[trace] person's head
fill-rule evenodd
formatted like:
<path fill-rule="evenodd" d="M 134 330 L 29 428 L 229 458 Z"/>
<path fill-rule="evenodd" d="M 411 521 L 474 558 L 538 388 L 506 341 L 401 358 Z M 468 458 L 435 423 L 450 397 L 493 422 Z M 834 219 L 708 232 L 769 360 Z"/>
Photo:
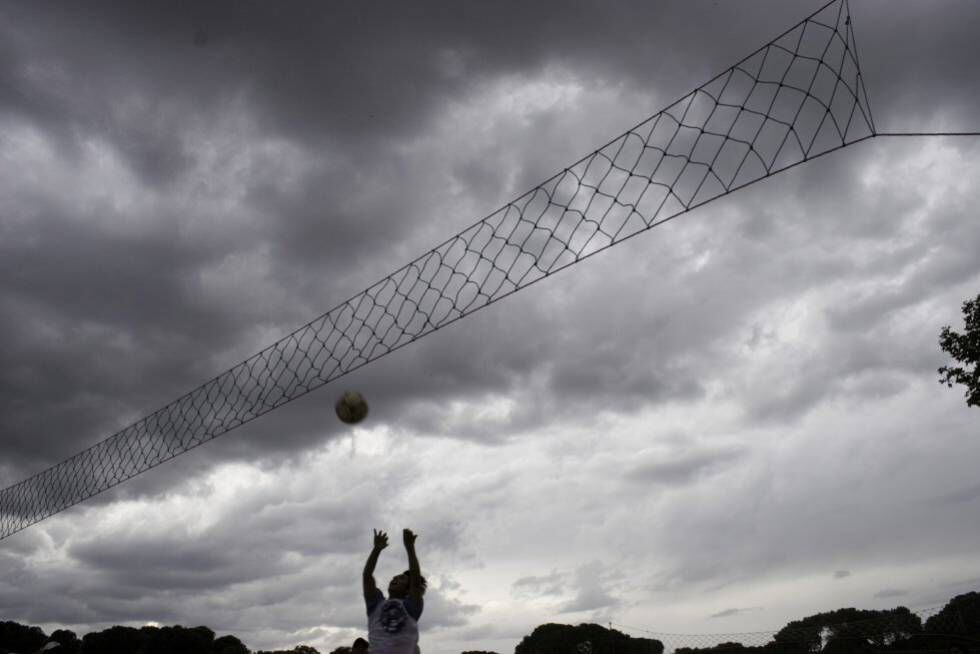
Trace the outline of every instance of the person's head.
<path fill-rule="evenodd" d="M 389 593 L 389 597 L 403 599 L 407 597 L 410 586 L 410 575 L 409 570 L 392 578 L 388 589 Z M 425 578 L 420 576 L 420 595 L 424 595 L 427 584 Z"/>
<path fill-rule="evenodd" d="M 358 637 L 354 642 L 351 648 L 352 654 L 367 654 L 369 647 L 369 643 L 364 638 Z"/>

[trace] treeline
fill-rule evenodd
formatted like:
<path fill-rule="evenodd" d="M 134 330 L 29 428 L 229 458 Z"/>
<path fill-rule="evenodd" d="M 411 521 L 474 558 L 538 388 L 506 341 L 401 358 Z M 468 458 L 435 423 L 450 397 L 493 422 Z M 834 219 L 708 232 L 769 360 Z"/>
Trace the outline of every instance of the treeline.
<path fill-rule="evenodd" d="M 674 654 L 808 654 L 816 651 L 825 654 L 873 654 L 941 652 L 945 654 L 980 654 L 980 593 L 970 592 L 953 598 L 939 612 L 922 622 L 921 618 L 904 607 L 887 610 L 863 610 L 848 608 L 821 613 L 791 622 L 773 636 L 771 641 L 763 645 L 747 646 L 738 642 L 728 642 L 705 648 L 687 647 L 678 648 Z"/>
<path fill-rule="evenodd" d="M 886 654 L 980 654 L 980 592 L 970 592 L 953 598 L 939 612 L 924 620 L 904 607 L 887 610 L 863 610 L 847 608 L 821 613 L 790 622 L 764 644 L 723 643 L 709 647 L 678 647 L 674 654 Z M 252 652 L 235 635 L 218 636 L 208 627 L 131 627 L 115 626 L 102 631 L 89 633 L 80 638 L 71 630 L 57 630 L 48 635 L 39 627 L 0 621 L 0 654 L 34 654 L 40 652 L 55 654 L 321 654 L 309 645 L 299 645 L 290 650 Z M 656 639 L 638 638 L 594 624 L 567 625 L 546 624 L 538 627 L 517 645 L 514 654 L 664 654 L 664 643 Z M 329 654 L 345 654 L 350 648 L 345 645 L 334 649 Z M 491 652 L 465 652 L 462 654 L 496 654 Z"/>
<path fill-rule="evenodd" d="M 216 636 L 215 632 L 204 626 L 189 628 L 178 626 L 157 627 L 147 626 L 139 628 L 116 626 L 97 632 L 88 633 L 80 639 L 71 630 L 57 630 L 47 636 L 39 627 L 22 625 L 15 622 L 0 622 L 0 654 L 34 654 L 40 652 L 55 654 L 320 654 L 315 648 L 301 645 L 290 650 L 252 652 L 234 635 Z"/>

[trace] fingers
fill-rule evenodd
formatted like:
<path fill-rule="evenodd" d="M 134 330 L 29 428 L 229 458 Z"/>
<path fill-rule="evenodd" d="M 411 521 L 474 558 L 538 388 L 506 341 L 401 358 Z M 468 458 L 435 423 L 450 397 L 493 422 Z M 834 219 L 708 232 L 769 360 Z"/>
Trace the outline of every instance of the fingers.
<path fill-rule="evenodd" d="M 375 546 L 386 547 L 388 544 L 388 535 L 382 530 L 373 529 Z M 406 545 L 413 545 L 418 537 L 418 535 L 410 529 L 406 528 L 403 531 L 403 540 Z"/>
<path fill-rule="evenodd" d="M 414 539 L 418 537 L 418 534 L 414 533 L 411 529 L 405 528 L 403 531 L 403 537 L 410 537 Z M 373 530 L 375 538 L 387 538 L 387 535 L 385 531 L 375 529 Z"/>

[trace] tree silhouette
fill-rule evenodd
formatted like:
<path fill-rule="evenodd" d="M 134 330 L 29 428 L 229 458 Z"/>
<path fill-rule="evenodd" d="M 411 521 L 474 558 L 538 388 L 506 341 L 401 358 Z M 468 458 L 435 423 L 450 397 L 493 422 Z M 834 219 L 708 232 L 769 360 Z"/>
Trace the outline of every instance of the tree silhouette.
<path fill-rule="evenodd" d="M 662 654 L 665 649 L 661 641 L 652 639 L 631 637 L 616 630 L 606 628 L 596 624 L 581 624 L 576 626 L 550 623 L 537 627 L 530 636 L 525 636 L 515 649 L 515 654 L 573 654 L 586 651 L 596 654 Z M 588 642 L 588 648 L 583 646 Z"/>
<path fill-rule="evenodd" d="M 932 633 L 969 635 L 980 639 L 980 592 L 969 592 L 952 598 L 940 612 L 927 619 L 925 626 L 926 631 Z"/>
<path fill-rule="evenodd" d="M 980 293 L 975 299 L 964 302 L 963 307 L 965 330 L 962 334 L 953 331 L 949 325 L 942 328 L 939 342 L 940 347 L 957 361 L 967 366 L 944 366 L 938 369 L 940 376 L 940 383 L 944 383 L 951 389 L 956 382 L 965 385 L 967 389 L 966 396 L 968 406 L 980 406 Z M 971 364 L 973 369 L 969 370 Z"/>
<path fill-rule="evenodd" d="M 770 650 L 766 648 L 757 646 L 745 646 L 743 643 L 728 641 L 709 647 L 698 648 L 696 647 L 680 647 L 675 649 L 675 654 L 761 654 Z"/>
<path fill-rule="evenodd" d="M 57 629 L 50 636 L 50 640 L 60 643 L 60 647 L 57 654 L 78 654 L 81 652 L 82 642 L 73 631 L 65 629 Z"/>
<path fill-rule="evenodd" d="M 866 650 L 870 646 L 881 648 L 899 640 L 908 638 L 923 631 L 920 618 L 904 606 L 889 610 L 861 610 L 853 608 L 845 608 L 817 614 L 789 623 L 773 637 L 777 643 L 804 643 L 806 648 L 812 651 L 826 649 L 841 654 Z"/>
<path fill-rule="evenodd" d="M 33 651 L 41 647 L 46 641 L 43 631 L 39 627 L 33 626 L 28 627 L 15 622 L 3 621 L 0 625 L 0 647 L 13 651 Z"/>
<path fill-rule="evenodd" d="M 213 654 L 249 654 L 247 647 L 236 637 L 232 635 L 225 635 L 214 640 L 212 647 Z"/>
<path fill-rule="evenodd" d="M 177 625 L 170 627 L 157 627 L 145 626 L 140 629 L 144 642 L 143 646 L 144 654 L 170 654 L 176 652 L 184 654 L 211 654 L 213 649 L 214 633 L 211 629 L 201 626 L 189 628 Z"/>
<path fill-rule="evenodd" d="M 143 644 L 144 635 L 136 628 L 125 626 L 114 626 L 105 630 L 86 634 L 82 639 L 82 651 L 93 654 L 131 654 L 140 650 Z"/>

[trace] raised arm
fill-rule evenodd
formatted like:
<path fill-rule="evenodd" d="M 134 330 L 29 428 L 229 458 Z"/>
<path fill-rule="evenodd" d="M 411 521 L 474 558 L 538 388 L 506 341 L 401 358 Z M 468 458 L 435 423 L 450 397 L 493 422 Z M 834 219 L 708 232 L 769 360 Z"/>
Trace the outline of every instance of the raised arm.
<path fill-rule="evenodd" d="M 365 598 L 372 596 L 377 589 L 374 577 L 374 572 L 380 553 L 388 544 L 388 537 L 384 531 L 374 530 L 373 546 L 366 562 L 363 574 L 363 590 Z"/>
<path fill-rule="evenodd" d="M 422 596 L 421 574 L 420 565 L 415 550 L 415 542 L 417 538 L 417 534 L 406 528 L 403 532 L 403 538 L 408 558 L 409 568 L 409 584 L 408 597 L 416 600 L 420 600 Z"/>

